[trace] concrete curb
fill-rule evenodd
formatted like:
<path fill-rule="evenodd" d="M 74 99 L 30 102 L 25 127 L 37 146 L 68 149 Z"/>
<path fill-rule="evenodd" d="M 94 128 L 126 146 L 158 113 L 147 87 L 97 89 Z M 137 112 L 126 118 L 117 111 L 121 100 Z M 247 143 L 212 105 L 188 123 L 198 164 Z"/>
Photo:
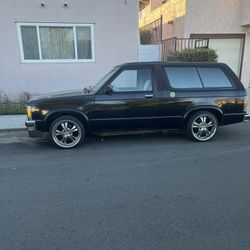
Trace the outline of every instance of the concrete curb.
<path fill-rule="evenodd" d="M 245 118 L 245 120 L 250 120 L 250 115 L 246 115 Z"/>
<path fill-rule="evenodd" d="M 12 132 L 23 131 L 27 131 L 27 128 L 11 128 L 7 129 L 0 129 L 0 133 L 3 132 Z"/>

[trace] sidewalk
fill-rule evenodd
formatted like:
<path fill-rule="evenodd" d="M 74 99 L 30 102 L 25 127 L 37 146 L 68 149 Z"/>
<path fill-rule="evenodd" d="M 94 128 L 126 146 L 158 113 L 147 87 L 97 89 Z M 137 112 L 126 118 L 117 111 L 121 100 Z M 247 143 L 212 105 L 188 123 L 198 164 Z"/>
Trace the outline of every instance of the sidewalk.
<path fill-rule="evenodd" d="M 26 115 L 0 115 L 0 131 L 17 130 L 21 130 L 26 128 L 25 125 Z M 248 88 L 247 91 L 248 96 L 249 100 L 248 107 L 248 117 L 250 120 L 250 88 Z"/>
<path fill-rule="evenodd" d="M 25 125 L 26 115 L 0 115 L 0 131 L 17 130 L 21 130 L 26 128 Z"/>

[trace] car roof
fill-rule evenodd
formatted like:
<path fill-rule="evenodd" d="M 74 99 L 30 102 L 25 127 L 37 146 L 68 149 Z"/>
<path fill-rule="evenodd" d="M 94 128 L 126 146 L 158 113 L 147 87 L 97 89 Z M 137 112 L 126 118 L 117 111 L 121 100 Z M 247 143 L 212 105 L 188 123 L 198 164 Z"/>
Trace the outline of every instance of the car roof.
<path fill-rule="evenodd" d="M 178 62 L 160 61 L 152 61 L 150 62 L 131 62 L 118 65 L 119 66 L 144 66 L 161 65 L 168 65 L 175 66 L 173 65 L 180 66 L 210 66 L 214 65 L 219 66 L 225 66 L 225 64 L 224 63 L 212 62 Z"/>

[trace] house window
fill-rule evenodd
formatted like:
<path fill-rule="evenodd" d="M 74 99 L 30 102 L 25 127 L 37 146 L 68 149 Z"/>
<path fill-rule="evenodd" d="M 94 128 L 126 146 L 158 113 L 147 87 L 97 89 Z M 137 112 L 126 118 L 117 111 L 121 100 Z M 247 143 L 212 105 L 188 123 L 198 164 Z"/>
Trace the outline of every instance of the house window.
<path fill-rule="evenodd" d="M 22 62 L 91 62 L 95 61 L 94 50 L 94 24 L 65 24 L 39 23 L 35 24 L 31 23 L 19 23 L 17 24 Z"/>

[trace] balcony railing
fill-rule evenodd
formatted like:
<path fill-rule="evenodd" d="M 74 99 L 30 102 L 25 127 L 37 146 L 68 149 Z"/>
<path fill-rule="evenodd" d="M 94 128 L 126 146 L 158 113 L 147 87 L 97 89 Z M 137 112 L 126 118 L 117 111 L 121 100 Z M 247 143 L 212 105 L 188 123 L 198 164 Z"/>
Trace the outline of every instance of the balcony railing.
<path fill-rule="evenodd" d="M 141 28 L 140 29 L 140 38 L 141 44 L 145 45 L 148 44 L 152 44 L 161 43 L 162 39 L 162 17 L 155 21 Z"/>
<path fill-rule="evenodd" d="M 181 51 L 185 49 L 207 48 L 209 48 L 209 39 L 200 39 L 182 38 L 178 38 L 174 37 L 174 38 L 167 39 L 163 41 L 162 42 L 162 60 L 167 60 L 168 56 L 172 53 L 177 51 Z"/>

